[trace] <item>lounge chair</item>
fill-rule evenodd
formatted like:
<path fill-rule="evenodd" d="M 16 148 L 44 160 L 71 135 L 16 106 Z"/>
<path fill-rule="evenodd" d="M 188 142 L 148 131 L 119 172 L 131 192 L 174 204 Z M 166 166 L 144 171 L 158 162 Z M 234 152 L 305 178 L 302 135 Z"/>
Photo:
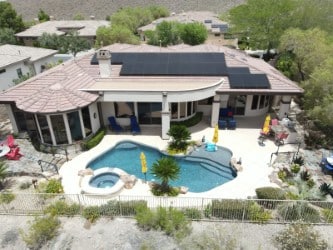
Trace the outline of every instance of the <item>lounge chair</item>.
<path fill-rule="evenodd" d="M 123 129 L 116 121 L 114 116 L 109 116 L 111 117 L 108 117 L 109 124 L 109 128 L 113 131 L 118 132 L 122 132 L 123 130 Z"/>
<path fill-rule="evenodd" d="M 132 116 L 130 117 L 131 131 L 133 134 L 140 133 L 141 131 L 139 124 L 137 122 L 136 116 Z"/>
<path fill-rule="evenodd" d="M 225 120 L 220 120 L 219 119 L 218 124 L 219 129 L 226 129 L 227 125 L 227 121 Z"/>
<path fill-rule="evenodd" d="M 9 160 L 19 160 L 23 155 L 19 152 L 20 148 L 18 147 L 14 147 L 16 148 L 12 148 L 10 152 L 7 155 L 6 153 L 6 158 Z"/>
<path fill-rule="evenodd" d="M 232 118 L 228 120 L 227 125 L 228 129 L 236 129 L 236 124 L 237 126 L 236 120 L 235 120 Z"/>

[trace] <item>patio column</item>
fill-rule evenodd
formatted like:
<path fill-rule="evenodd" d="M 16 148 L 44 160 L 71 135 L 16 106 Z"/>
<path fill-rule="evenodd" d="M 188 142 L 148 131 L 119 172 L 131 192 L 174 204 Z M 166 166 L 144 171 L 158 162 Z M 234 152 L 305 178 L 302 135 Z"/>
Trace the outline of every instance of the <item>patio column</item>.
<path fill-rule="evenodd" d="M 288 114 L 290 109 L 291 100 L 291 96 L 282 96 L 281 101 L 280 99 L 280 103 L 279 114 L 278 113 L 279 119 L 281 119 L 287 117 Z"/>
<path fill-rule="evenodd" d="M 169 104 L 167 100 L 167 92 L 162 92 L 162 110 L 161 114 L 162 126 L 162 136 L 161 134 L 162 139 L 167 140 L 170 138 L 168 134 L 170 127 L 170 115 Z"/>
<path fill-rule="evenodd" d="M 50 115 L 46 115 L 46 117 L 48 125 L 50 132 L 52 143 L 52 144 L 56 146 L 57 145 L 54 133 L 52 124 L 51 120 Z"/>
<path fill-rule="evenodd" d="M 216 124 L 218 124 L 219 117 L 220 101 L 220 97 L 219 95 L 215 95 L 214 98 L 212 106 L 211 121 L 211 127 L 215 127 Z"/>
<path fill-rule="evenodd" d="M 86 138 L 85 128 L 84 125 L 82 113 L 82 111 L 80 108 L 79 113 L 79 117 L 81 128 L 83 138 Z"/>
<path fill-rule="evenodd" d="M 42 143 L 44 143 L 44 139 L 42 133 L 42 129 L 41 131 L 40 124 L 39 123 L 37 114 L 34 114 L 35 121 L 38 121 L 36 123 L 38 132 Z"/>
<path fill-rule="evenodd" d="M 72 139 L 69 123 L 67 118 L 67 114 L 63 114 L 63 118 L 66 131 L 67 141 L 68 139 L 68 144 L 72 144 Z"/>

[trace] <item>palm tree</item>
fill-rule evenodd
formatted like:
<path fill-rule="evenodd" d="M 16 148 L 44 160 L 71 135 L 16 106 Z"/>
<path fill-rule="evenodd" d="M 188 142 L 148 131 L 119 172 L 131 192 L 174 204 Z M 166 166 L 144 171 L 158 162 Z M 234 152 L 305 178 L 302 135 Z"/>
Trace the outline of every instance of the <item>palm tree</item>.
<path fill-rule="evenodd" d="M 0 161 L 0 191 L 3 187 L 3 181 L 4 181 L 8 174 L 7 169 L 7 167 L 4 162 Z"/>
<path fill-rule="evenodd" d="M 162 181 L 161 186 L 161 191 L 165 192 L 166 193 L 170 190 L 169 184 L 169 180 L 174 180 L 178 179 L 180 171 L 180 168 L 178 164 L 173 158 L 167 157 L 162 157 L 164 158 L 160 158 L 157 162 L 153 163 L 151 171 L 152 174 Z"/>
<path fill-rule="evenodd" d="M 185 151 L 187 147 L 188 143 L 186 142 L 191 138 L 191 134 L 187 127 L 183 125 L 172 125 L 168 133 L 168 135 L 172 137 L 172 141 L 170 145 L 170 148 L 175 149 L 181 151 Z"/>

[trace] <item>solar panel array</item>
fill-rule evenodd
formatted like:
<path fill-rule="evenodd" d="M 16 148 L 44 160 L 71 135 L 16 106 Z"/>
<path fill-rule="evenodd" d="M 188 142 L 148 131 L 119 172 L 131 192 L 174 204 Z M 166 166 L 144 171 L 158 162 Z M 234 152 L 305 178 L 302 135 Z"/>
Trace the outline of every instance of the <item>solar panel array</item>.
<path fill-rule="evenodd" d="M 268 79 L 266 75 L 264 74 L 232 74 L 230 75 L 229 76 L 229 83 L 231 88 L 234 89 L 266 89 L 270 88 L 270 84 Z"/>

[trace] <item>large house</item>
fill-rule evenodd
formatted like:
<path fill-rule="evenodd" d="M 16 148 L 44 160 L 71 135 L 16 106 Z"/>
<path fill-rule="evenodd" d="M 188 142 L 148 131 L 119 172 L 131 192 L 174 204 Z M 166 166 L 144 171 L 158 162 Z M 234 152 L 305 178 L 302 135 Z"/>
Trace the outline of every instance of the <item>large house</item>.
<path fill-rule="evenodd" d="M 37 39 L 42 36 L 43 33 L 54 34 L 61 36 L 68 34 L 70 32 L 77 32 L 79 37 L 87 39 L 92 46 L 95 42 L 96 36 L 96 32 L 98 27 L 105 26 L 109 26 L 111 22 L 100 20 L 77 20 L 63 21 L 53 20 L 51 21 L 43 22 L 35 25 L 22 32 L 15 34 L 16 37 L 27 46 L 33 46 Z"/>
<path fill-rule="evenodd" d="M 229 108 L 235 116 L 251 117 L 265 115 L 273 101 L 279 100 L 280 104 L 279 115 L 281 119 L 287 116 L 292 96 L 302 94 L 303 90 L 263 60 L 251 57 L 240 51 L 225 47 L 210 45 L 200 45 L 196 46 L 180 45 L 164 48 L 156 46 L 143 45 L 113 44 L 83 57 L 69 61 L 40 74 L 0 94 L 0 103 L 6 104 L 14 131 L 34 133 L 40 138 L 41 142 L 56 145 L 71 144 L 94 133 L 102 126 L 108 124 L 108 116 L 114 116 L 119 125 L 126 126 L 130 125 L 130 117 L 136 116 L 140 125 L 149 126 L 161 126 L 161 138 L 167 139 L 171 121 L 177 121 L 189 119 L 199 111 L 210 117 L 211 126 L 215 126 L 218 122 L 221 108 Z"/>
<path fill-rule="evenodd" d="M 24 75 L 35 75 L 41 72 L 45 69 L 46 65 L 55 62 L 54 56 L 57 52 L 56 50 L 14 45 L 0 45 L 0 90 L 2 91 L 11 87 L 15 85 L 13 81 L 16 79 L 18 79 Z"/>

